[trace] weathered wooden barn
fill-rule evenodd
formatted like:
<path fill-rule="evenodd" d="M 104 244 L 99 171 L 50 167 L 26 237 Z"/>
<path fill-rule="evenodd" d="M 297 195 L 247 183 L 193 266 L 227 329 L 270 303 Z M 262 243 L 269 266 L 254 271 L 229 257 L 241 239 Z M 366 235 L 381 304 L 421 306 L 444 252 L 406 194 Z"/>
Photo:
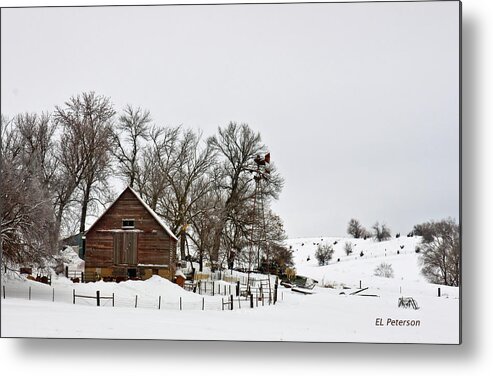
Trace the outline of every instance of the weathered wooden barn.
<path fill-rule="evenodd" d="M 86 232 L 83 248 L 83 257 L 85 261 L 85 281 L 102 279 L 119 281 L 127 279 L 147 279 L 156 274 L 167 279 L 173 280 L 175 271 L 177 238 L 160 218 L 142 199 L 132 188 L 127 187 L 116 200 L 96 221 Z"/>

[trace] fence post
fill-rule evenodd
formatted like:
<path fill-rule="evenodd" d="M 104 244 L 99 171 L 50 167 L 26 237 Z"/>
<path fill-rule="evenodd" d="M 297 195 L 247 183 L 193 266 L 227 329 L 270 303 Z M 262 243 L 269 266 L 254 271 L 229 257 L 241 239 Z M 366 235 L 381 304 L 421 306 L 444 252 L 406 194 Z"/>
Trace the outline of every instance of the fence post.
<path fill-rule="evenodd" d="M 231 303 L 231 310 L 233 310 L 233 306 L 234 300 L 233 299 L 233 295 L 230 295 Z"/>
<path fill-rule="evenodd" d="M 438 291 L 438 297 L 441 297 L 441 290 L 439 286 Z"/>
<path fill-rule="evenodd" d="M 204 312 L 205 308 L 205 299 L 203 296 L 202 301 L 202 309 Z"/>
<path fill-rule="evenodd" d="M 6 289 L 5 285 L 1 286 L 3 287 L 3 298 L 6 299 Z"/>
<path fill-rule="evenodd" d="M 160 310 L 161 306 L 161 296 L 159 296 L 158 310 Z"/>
<path fill-rule="evenodd" d="M 83 284 L 84 280 L 84 272 L 81 272 L 81 281 Z"/>
<path fill-rule="evenodd" d="M 239 296 L 240 294 L 240 283 L 238 280 L 236 283 L 236 296 Z"/>
<path fill-rule="evenodd" d="M 254 308 L 253 299 L 253 294 L 250 294 L 250 308 Z"/>
<path fill-rule="evenodd" d="M 29 300 L 31 300 L 31 286 L 29 286 Z"/>
<path fill-rule="evenodd" d="M 361 290 L 362 286 L 362 283 L 360 279 L 359 283 L 359 287 Z"/>
<path fill-rule="evenodd" d="M 52 292 L 52 302 L 56 301 L 55 300 L 55 290 L 53 287 Z"/>
<path fill-rule="evenodd" d="M 224 310 L 224 298 L 221 299 L 222 305 L 222 310 Z"/>
<path fill-rule="evenodd" d="M 138 295 L 136 295 L 135 300 L 135 308 L 137 308 L 138 302 Z"/>
<path fill-rule="evenodd" d="M 66 266 L 65 269 L 65 277 L 68 278 L 68 266 Z"/>
<path fill-rule="evenodd" d="M 114 308 L 115 304 L 115 295 L 116 294 L 112 293 L 112 305 Z"/>
<path fill-rule="evenodd" d="M 75 304 L 76 297 L 75 293 L 75 289 L 73 289 L 73 304 Z"/>
<path fill-rule="evenodd" d="M 278 279 L 276 276 L 276 281 L 274 287 L 274 297 L 273 304 L 275 305 L 277 301 L 278 297 Z"/>
<path fill-rule="evenodd" d="M 225 284 L 224 289 L 224 295 L 227 295 L 227 289 Z"/>
<path fill-rule="evenodd" d="M 182 309 L 182 298 L 180 295 L 179 305 L 180 303 L 180 312 Z"/>
<path fill-rule="evenodd" d="M 216 295 L 215 294 L 215 285 L 213 280 L 212 282 L 212 296 Z"/>
<path fill-rule="evenodd" d="M 238 301 L 239 309 L 241 309 L 241 305 L 240 298 L 238 295 Z"/>
<path fill-rule="evenodd" d="M 100 292 L 98 289 L 96 292 L 96 300 L 97 306 L 100 306 Z"/>

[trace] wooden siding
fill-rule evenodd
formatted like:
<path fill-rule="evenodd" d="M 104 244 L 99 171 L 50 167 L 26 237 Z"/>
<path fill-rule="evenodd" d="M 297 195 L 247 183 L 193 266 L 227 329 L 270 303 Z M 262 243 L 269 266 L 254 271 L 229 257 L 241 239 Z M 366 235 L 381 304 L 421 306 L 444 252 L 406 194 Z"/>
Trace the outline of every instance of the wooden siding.
<path fill-rule="evenodd" d="M 113 205 L 112 205 L 86 234 L 86 241 L 85 264 L 86 270 L 105 269 L 111 268 L 114 276 L 121 276 L 126 273 L 126 268 L 134 268 L 143 269 L 142 265 L 149 269 L 156 268 L 163 270 L 159 275 L 167 275 L 171 279 L 174 275 L 174 267 L 176 260 L 176 240 L 171 237 L 135 196 L 131 190 L 126 189 Z M 122 219 L 135 219 L 135 229 L 122 228 Z M 136 255 L 125 253 L 124 246 L 131 250 L 136 246 Z M 152 276 L 149 272 L 142 270 L 144 278 Z"/>

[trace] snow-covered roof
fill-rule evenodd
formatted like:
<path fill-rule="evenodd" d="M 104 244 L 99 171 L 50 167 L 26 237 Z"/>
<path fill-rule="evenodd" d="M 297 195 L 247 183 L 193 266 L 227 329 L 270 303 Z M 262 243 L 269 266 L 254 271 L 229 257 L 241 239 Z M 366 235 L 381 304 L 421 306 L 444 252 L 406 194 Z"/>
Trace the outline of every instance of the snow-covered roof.
<path fill-rule="evenodd" d="M 127 189 L 134 194 L 134 195 L 145 208 L 158 223 L 165 231 L 170 237 L 178 241 L 178 239 L 164 222 L 143 200 L 137 192 L 128 186 L 119 196 L 105 211 L 91 226 L 86 232 L 87 233 L 95 226 L 99 219 L 103 217 L 109 210 L 119 199 Z"/>

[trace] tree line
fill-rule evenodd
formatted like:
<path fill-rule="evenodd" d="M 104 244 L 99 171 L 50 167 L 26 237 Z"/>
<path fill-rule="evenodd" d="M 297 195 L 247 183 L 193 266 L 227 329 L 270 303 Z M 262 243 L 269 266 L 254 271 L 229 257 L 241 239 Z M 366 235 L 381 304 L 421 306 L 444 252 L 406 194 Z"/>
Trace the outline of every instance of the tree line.
<path fill-rule="evenodd" d="M 116 178 L 134 189 L 157 214 L 162 217 L 179 239 L 178 247 L 180 258 L 199 262 L 201 269 L 206 261 L 213 270 L 226 266 L 231 268 L 240 266 L 250 270 L 256 268 L 282 268 L 282 264 L 292 265 L 292 254 L 282 245 L 286 237 L 281 219 L 270 207 L 271 202 L 278 198 L 283 186 L 283 180 L 273 163 L 269 165 L 268 179 L 264 180 L 256 194 L 263 203 L 263 216 L 254 215 L 255 182 L 253 176 L 254 158 L 267 154 L 267 147 L 262 142 L 260 133 L 251 129 L 249 125 L 232 122 L 218 129 L 216 134 L 206 137 L 199 130 L 187 129 L 182 126 L 163 126 L 154 124 L 150 112 L 142 108 L 128 105 L 118 113 L 109 98 L 92 92 L 75 95 L 49 113 L 23 113 L 9 118 L 2 116 L 1 145 L 1 235 L 4 259 L 13 265 L 29 262 L 40 263 L 58 252 L 60 237 L 85 232 L 87 216 L 96 216 L 115 199 L 115 192 L 110 188 Z M 253 222 L 262 220 L 261 226 Z M 254 232 L 252 228 L 262 228 Z"/>

